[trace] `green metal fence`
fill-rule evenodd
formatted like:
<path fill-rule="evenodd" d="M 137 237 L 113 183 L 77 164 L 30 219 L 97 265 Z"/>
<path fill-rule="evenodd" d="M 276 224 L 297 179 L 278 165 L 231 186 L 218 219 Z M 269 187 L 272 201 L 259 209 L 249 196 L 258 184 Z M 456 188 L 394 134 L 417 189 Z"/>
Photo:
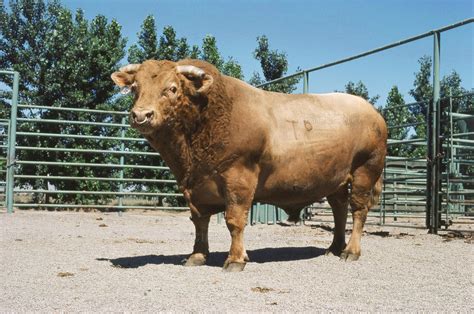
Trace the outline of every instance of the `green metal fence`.
<path fill-rule="evenodd" d="M 164 192 L 159 189 L 151 191 L 148 186 L 160 184 L 165 185 L 175 185 L 175 180 L 160 179 L 159 175 L 154 179 L 148 179 L 125 175 L 125 169 L 140 169 L 150 171 L 168 171 L 168 167 L 159 165 L 159 154 L 154 152 L 145 152 L 137 146 L 132 146 L 133 143 L 138 143 L 144 147 L 148 145 L 143 138 L 125 135 L 128 125 L 128 113 L 102 110 L 92 110 L 73 108 L 34 106 L 19 104 L 17 110 L 54 110 L 65 112 L 74 117 L 74 113 L 81 113 L 81 118 L 87 121 L 43 119 L 32 117 L 17 119 L 18 123 L 17 129 L 21 131 L 23 124 L 60 124 L 66 126 L 74 125 L 99 127 L 103 129 L 108 129 L 110 135 L 98 135 L 59 133 L 45 133 L 17 131 L 17 142 L 30 142 L 34 138 L 42 137 L 57 138 L 59 145 L 52 147 L 16 145 L 17 157 L 15 164 L 18 172 L 14 176 L 14 188 L 15 202 L 8 205 L 10 210 L 14 208 L 80 208 L 113 209 L 118 210 L 130 208 L 141 209 L 172 209 L 177 210 L 188 209 L 183 206 L 163 206 L 161 200 L 166 197 L 171 198 L 180 198 L 182 194 L 175 192 Z M 69 190 L 56 188 L 57 182 L 66 180 L 112 183 L 109 190 Z M 156 164 L 132 164 L 126 162 L 130 156 L 143 156 L 143 155 L 156 157 Z M 66 194 L 85 195 L 85 202 L 57 202 L 56 198 Z M 27 179 L 32 180 L 38 179 L 47 181 L 43 188 L 35 186 L 28 187 L 22 182 Z M 41 173 L 40 166 L 63 169 L 55 172 L 65 174 L 52 176 L 47 173 Z M 74 175 L 77 169 L 91 168 L 91 176 L 80 176 Z M 23 151 L 35 151 L 35 160 L 21 158 Z M 50 152 L 59 153 L 67 153 L 59 160 L 48 160 Z M 109 122 L 94 122 L 87 118 L 94 115 L 101 115 L 103 120 Z M 102 156 L 112 156 L 107 163 L 93 161 Z M 97 176 L 98 169 L 107 169 L 107 176 Z M 100 147 L 100 149 L 82 148 L 74 148 L 84 146 L 84 140 L 88 143 L 87 147 Z M 63 147 L 61 140 L 67 140 L 69 147 Z M 144 184 L 146 188 L 137 188 L 136 183 Z M 102 196 L 96 199 L 92 196 Z M 76 160 L 83 159 L 82 163 Z"/>
<path fill-rule="evenodd" d="M 135 169 L 158 172 L 169 171 L 169 168 L 160 164 L 159 153 L 142 150 L 147 147 L 146 140 L 134 134 L 126 135 L 129 129 L 127 112 L 44 106 L 36 106 L 25 104 L 18 104 L 18 95 L 19 73 L 12 71 L 0 71 L 0 75 L 12 75 L 11 99 L 2 104 L 2 111 L 10 113 L 10 119 L 0 121 L 0 204 L 11 213 L 16 208 L 85 208 L 122 210 L 127 208 L 185 210 L 181 194 L 174 189 L 175 180 L 163 178 L 159 174 L 154 178 L 145 178 L 134 175 L 127 176 L 126 170 Z M 85 188 L 70 190 L 57 188 L 59 182 L 65 181 L 86 182 L 109 182 L 110 190 L 98 190 Z M 155 158 L 155 164 L 126 163 L 131 156 L 149 156 Z M 37 113 L 58 112 L 69 118 L 46 119 Z M 40 132 L 43 126 L 52 124 L 63 127 L 57 132 Z M 70 200 L 62 201 L 64 195 L 83 195 L 85 201 Z M 39 138 L 55 139 L 55 144 L 51 146 L 43 146 Z M 80 128 L 92 127 L 102 131 L 97 134 L 91 128 L 88 134 Z M 89 175 L 79 176 L 78 170 L 91 169 Z M 70 133 L 66 130 L 72 126 L 79 127 L 79 132 Z M 107 169 L 107 176 L 100 175 L 99 169 Z M 54 172 L 60 175 L 50 175 Z M 168 197 L 168 202 L 162 201 Z M 133 143 L 141 144 L 136 147 Z"/>

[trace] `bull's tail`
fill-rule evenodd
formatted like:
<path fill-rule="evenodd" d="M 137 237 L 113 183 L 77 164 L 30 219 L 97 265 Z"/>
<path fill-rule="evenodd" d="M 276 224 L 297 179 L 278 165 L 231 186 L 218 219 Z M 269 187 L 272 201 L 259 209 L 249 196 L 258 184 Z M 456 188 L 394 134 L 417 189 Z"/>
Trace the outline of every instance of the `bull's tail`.
<path fill-rule="evenodd" d="M 372 190 L 372 191 L 369 203 L 369 208 L 370 208 L 378 204 L 380 196 L 382 191 L 383 181 L 383 175 L 381 174 L 379 178 L 376 182 Z"/>

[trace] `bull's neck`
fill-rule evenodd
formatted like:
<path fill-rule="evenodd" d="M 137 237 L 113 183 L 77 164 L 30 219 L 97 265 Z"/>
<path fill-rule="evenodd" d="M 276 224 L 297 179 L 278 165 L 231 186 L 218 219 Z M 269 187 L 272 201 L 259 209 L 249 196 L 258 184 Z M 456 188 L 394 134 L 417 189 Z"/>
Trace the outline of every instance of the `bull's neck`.
<path fill-rule="evenodd" d="M 186 174 L 190 171 L 192 164 L 189 145 L 187 143 L 183 134 L 180 134 L 171 130 L 163 130 L 152 135 L 145 136 L 153 148 L 160 153 L 160 155 L 175 177 L 179 185 L 185 184 Z"/>
<path fill-rule="evenodd" d="M 205 109 L 200 112 L 190 110 L 186 115 L 183 110 L 176 118 L 175 123 L 166 126 L 155 134 L 146 137 L 153 148 L 159 152 L 165 162 L 170 168 L 177 180 L 179 185 L 184 188 L 191 188 L 197 184 L 205 177 L 223 170 L 232 159 L 225 155 L 225 151 L 229 141 L 229 125 L 232 102 L 226 94 L 223 83 L 218 81 L 214 83 L 219 87 L 209 97 L 209 101 Z"/>

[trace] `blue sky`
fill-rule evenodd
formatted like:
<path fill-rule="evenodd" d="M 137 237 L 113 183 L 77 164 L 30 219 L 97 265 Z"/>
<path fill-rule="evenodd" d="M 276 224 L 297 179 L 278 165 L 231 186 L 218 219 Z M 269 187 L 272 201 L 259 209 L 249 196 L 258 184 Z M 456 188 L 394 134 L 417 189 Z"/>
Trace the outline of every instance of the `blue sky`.
<path fill-rule="evenodd" d="M 309 68 L 368 50 L 421 33 L 473 17 L 473 0 L 352 0 L 348 1 L 270 0 L 253 1 L 249 0 L 220 1 L 198 0 L 62 0 L 63 4 L 71 9 L 82 8 L 89 19 L 99 14 L 116 19 L 122 26 L 124 36 L 128 37 L 128 45 L 135 43 L 143 20 L 149 14 L 154 15 L 160 33 L 164 25 L 173 25 L 179 37 L 185 36 L 190 44 L 201 44 L 203 37 L 208 34 L 214 34 L 223 57 L 233 56 L 242 66 L 247 81 L 253 72 L 260 69 L 258 62 L 253 58 L 252 53 L 256 46 L 256 37 L 263 34 L 269 38 L 271 47 L 287 53 L 289 62 L 289 74 L 294 72 L 297 67 Z M 362 80 L 368 87 L 370 94 L 381 94 L 380 104 L 384 103 L 389 89 L 396 83 L 408 101 L 413 100 L 408 96 L 418 65 L 417 60 L 424 55 L 432 55 L 433 39 L 429 38 L 355 61 L 310 74 L 310 92 L 329 92 L 342 89 L 349 80 L 355 81 Z M 473 88 L 474 25 L 472 24 L 441 34 L 441 74 L 447 74 L 454 68 L 461 76 L 465 88 Z"/>

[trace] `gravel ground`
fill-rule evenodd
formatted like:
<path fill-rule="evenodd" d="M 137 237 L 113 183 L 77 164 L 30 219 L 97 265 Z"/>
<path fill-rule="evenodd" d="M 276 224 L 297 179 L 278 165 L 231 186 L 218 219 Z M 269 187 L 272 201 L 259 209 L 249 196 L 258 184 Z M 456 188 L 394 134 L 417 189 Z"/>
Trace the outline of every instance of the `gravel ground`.
<path fill-rule="evenodd" d="M 0 312 L 53 311 L 76 312 L 80 311 L 183 312 L 284 312 L 345 311 L 384 312 L 388 311 L 457 312 L 474 312 L 474 253 L 471 233 L 464 237 L 427 235 L 423 230 L 370 227 L 362 240 L 363 255 L 359 261 L 350 263 L 342 262 L 335 257 L 324 256 L 324 249 L 330 245 L 332 235 L 325 226 L 298 226 L 256 225 L 246 229 L 246 245 L 251 261 L 242 273 L 224 273 L 221 269 L 231 242 L 225 224 L 217 224 L 214 217 L 211 222 L 210 235 L 211 258 L 207 267 L 182 267 L 179 262 L 192 250 L 194 229 L 186 214 L 158 212 L 129 212 L 121 214 L 19 211 L 12 215 L 0 213 L 1 238 L 0 243 Z"/>

